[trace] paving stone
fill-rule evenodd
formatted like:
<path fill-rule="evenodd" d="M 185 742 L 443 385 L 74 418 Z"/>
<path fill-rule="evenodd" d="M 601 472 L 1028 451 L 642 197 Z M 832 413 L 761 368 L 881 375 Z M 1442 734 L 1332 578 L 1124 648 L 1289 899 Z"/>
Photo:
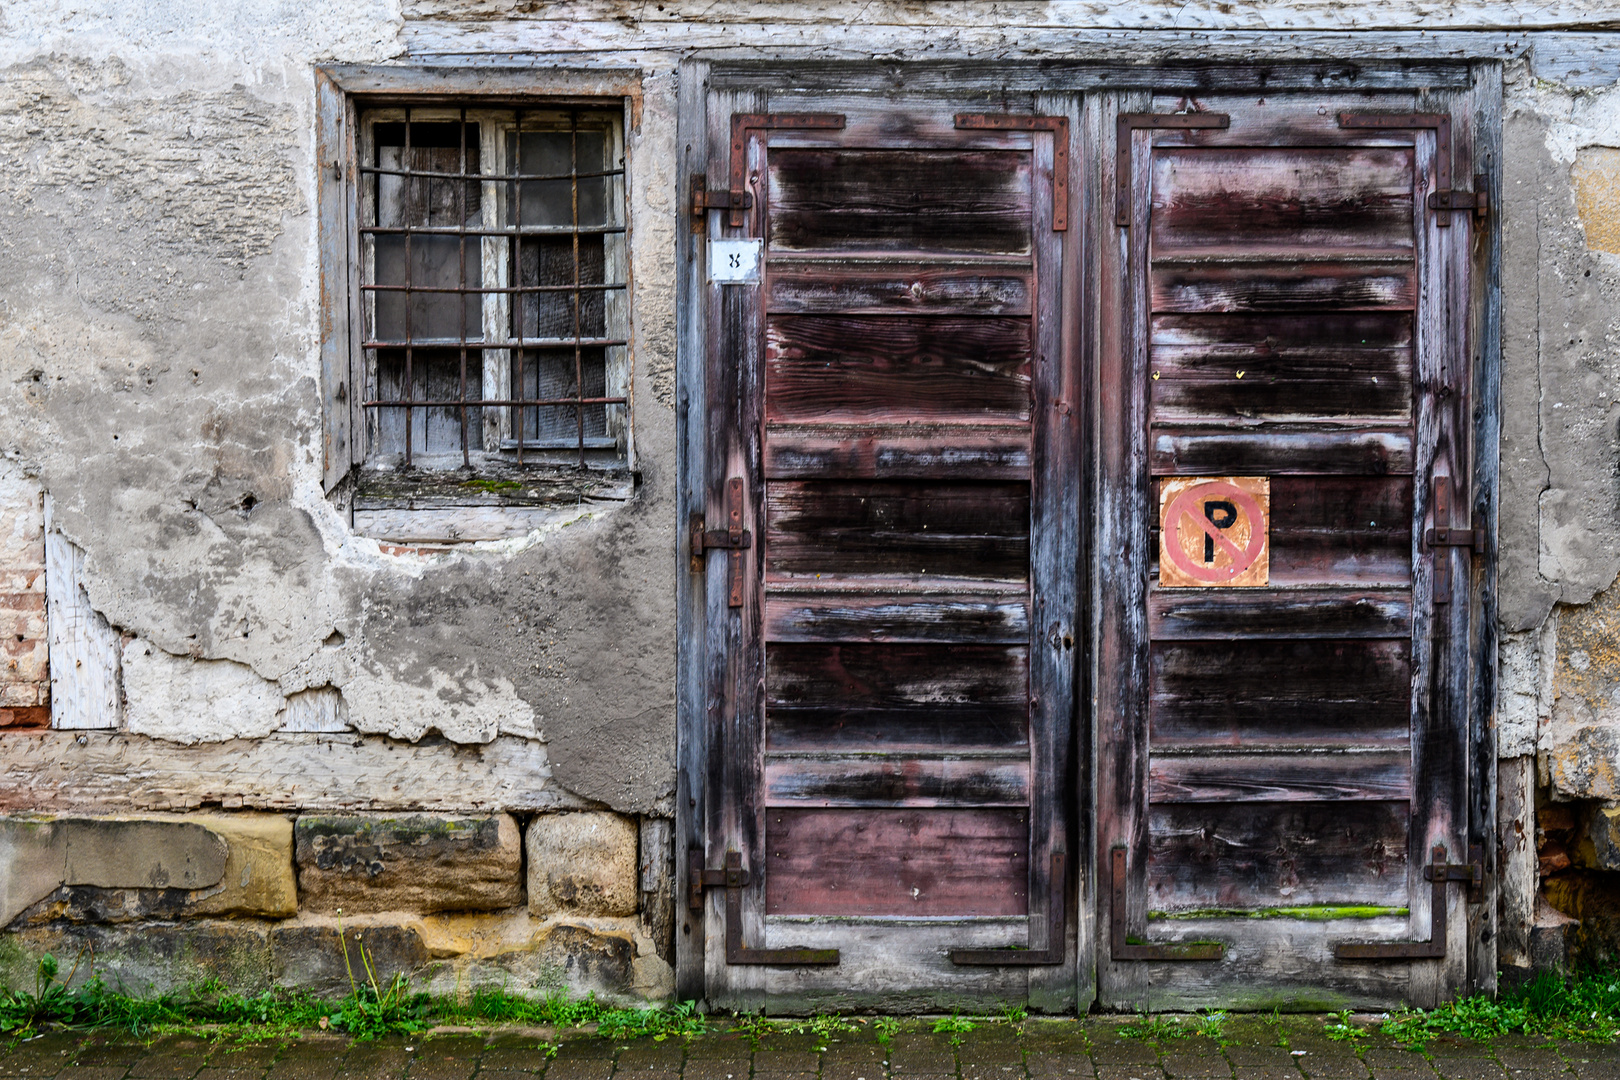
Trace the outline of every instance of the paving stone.
<path fill-rule="evenodd" d="M 756 1076 L 761 1073 L 787 1073 L 814 1074 L 818 1072 L 820 1064 L 819 1057 L 815 1053 L 803 1050 L 772 1049 L 756 1052 L 753 1056 L 753 1070 Z"/>
<path fill-rule="evenodd" d="M 478 1080 L 534 1080 L 534 1072 L 515 1070 L 486 1070 L 481 1067 L 477 1075 Z"/>
<path fill-rule="evenodd" d="M 1151 1045 L 1135 1040 L 1122 1040 L 1108 1044 L 1094 1046 L 1090 1054 L 1094 1062 L 1100 1067 L 1104 1065 L 1137 1065 L 1146 1064 L 1157 1065 L 1159 1058 L 1157 1051 Z"/>
<path fill-rule="evenodd" d="M 1163 1060 L 1164 1071 L 1171 1077 L 1181 1078 L 1232 1077 L 1232 1066 L 1218 1053 L 1192 1053 L 1176 1052 L 1166 1054 Z"/>
<path fill-rule="evenodd" d="M 1353 1055 L 1341 1052 L 1331 1053 L 1307 1050 L 1304 1054 L 1296 1055 L 1291 1049 L 1290 1054 L 1295 1057 L 1296 1066 L 1308 1077 L 1335 1080 L 1343 1078 L 1354 1078 L 1360 1080 L 1369 1076 L 1369 1069 L 1365 1062 Z"/>
<path fill-rule="evenodd" d="M 1096 1066 L 1097 1080 L 1162 1080 L 1165 1074 L 1156 1061 L 1152 1063 L 1135 1063 L 1127 1065 L 1105 1065 L 1100 1063 Z"/>
<path fill-rule="evenodd" d="M 824 1059 L 820 1076 L 821 1080 L 884 1080 L 886 1070 L 882 1060 L 860 1061 L 828 1061 Z M 682 1080 L 694 1080 L 689 1069 Z"/>
<path fill-rule="evenodd" d="M 1501 1065 L 1494 1061 L 1482 1058 L 1436 1058 L 1433 1063 L 1434 1070 L 1447 1080 L 1505 1080 L 1507 1074 Z"/>
<path fill-rule="evenodd" d="M 1560 1072 L 1566 1069 L 1565 1063 L 1555 1049 L 1543 1046 L 1498 1046 L 1496 1050 L 1496 1059 L 1505 1067 L 1511 1071 L 1530 1070 L 1549 1072 Z"/>
<path fill-rule="evenodd" d="M 70 1065 L 56 1073 L 57 1080 L 121 1080 L 128 1072 L 127 1066 L 92 1066 Z"/>
<path fill-rule="evenodd" d="M 684 1080 L 748 1080 L 751 1073 L 750 1061 L 745 1058 L 708 1059 L 695 1056 L 689 1057 L 682 1074 Z"/>
<path fill-rule="evenodd" d="M 953 1055 L 940 1053 L 936 1051 L 906 1050 L 895 1050 L 888 1056 L 891 1075 L 921 1076 L 928 1075 L 956 1075 L 956 1068 Z"/>
<path fill-rule="evenodd" d="M 314 1057 L 298 1056 L 285 1056 L 272 1065 L 266 1074 L 267 1080 L 334 1080 L 343 1065 L 341 1052 Z"/>
<path fill-rule="evenodd" d="M 545 1050 L 538 1046 L 514 1046 L 489 1047 L 480 1058 L 480 1075 L 489 1072 L 518 1072 L 533 1073 L 544 1069 L 549 1060 Z"/>
<path fill-rule="evenodd" d="M 410 1062 L 406 1075 L 409 1080 L 470 1080 L 478 1065 L 476 1058 L 466 1057 L 434 1056 L 428 1057 L 420 1057 Z"/>
<path fill-rule="evenodd" d="M 155 1053 L 142 1058 L 135 1062 L 130 1069 L 128 1075 L 137 1078 L 157 1078 L 163 1080 L 194 1077 L 201 1069 L 203 1062 L 202 1054 L 168 1053 Z"/>
<path fill-rule="evenodd" d="M 1366 1049 L 1362 1055 L 1364 1062 L 1374 1069 L 1414 1069 L 1427 1072 L 1432 1069 L 1427 1059 L 1420 1053 L 1413 1051 L 1390 1046 L 1373 1046 Z"/>
<path fill-rule="evenodd" d="M 639 1080 L 680 1080 L 680 1070 L 665 1065 L 653 1068 L 643 1069 L 627 1073 L 621 1068 L 615 1070 L 614 1077 L 634 1076 Z"/>
<path fill-rule="evenodd" d="M 196 1074 L 195 1080 L 260 1080 L 265 1074 L 266 1070 L 263 1066 L 255 1069 L 233 1069 L 210 1067 L 205 1067 Z"/>
<path fill-rule="evenodd" d="M 1620 1080 L 1620 1063 L 1605 1059 L 1599 1059 L 1588 1056 L 1566 1058 L 1570 1068 L 1579 1080 Z"/>
<path fill-rule="evenodd" d="M 605 1059 L 598 1060 L 564 1059 L 560 1051 L 558 1057 L 549 1065 L 545 1073 L 546 1080 L 608 1080 L 612 1073 L 613 1061 Z"/>
<path fill-rule="evenodd" d="M 1089 1056 L 1081 1053 L 1031 1053 L 1026 1056 L 1026 1068 L 1030 1075 L 1038 1080 L 1060 1080 L 1064 1078 L 1076 1077 L 1088 1080 L 1095 1075 L 1095 1069 Z"/>
<path fill-rule="evenodd" d="M 1273 1046 L 1236 1045 L 1225 1048 L 1225 1055 L 1234 1066 L 1245 1067 L 1261 1067 L 1284 1068 L 1290 1074 L 1298 1074 L 1294 1058 L 1289 1049 Z"/>
<path fill-rule="evenodd" d="M 1233 1072 L 1235 1080 L 1299 1080 L 1301 1073 L 1291 1065 L 1274 1064 L 1276 1065 L 1235 1065 Z"/>
<path fill-rule="evenodd" d="M 113 1038 L 93 1037 L 80 1044 L 67 1058 L 78 1065 L 89 1067 L 117 1067 L 126 1070 L 145 1053 L 145 1047 Z"/>

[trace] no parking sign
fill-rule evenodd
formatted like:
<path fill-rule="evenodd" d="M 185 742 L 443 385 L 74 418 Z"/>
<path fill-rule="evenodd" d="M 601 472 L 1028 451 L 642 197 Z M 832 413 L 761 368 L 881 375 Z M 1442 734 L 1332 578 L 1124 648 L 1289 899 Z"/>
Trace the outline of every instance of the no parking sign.
<path fill-rule="evenodd" d="M 1167 479 L 1161 482 L 1159 586 L 1164 587 L 1263 587 L 1269 583 L 1269 477 L 1184 477 Z"/>

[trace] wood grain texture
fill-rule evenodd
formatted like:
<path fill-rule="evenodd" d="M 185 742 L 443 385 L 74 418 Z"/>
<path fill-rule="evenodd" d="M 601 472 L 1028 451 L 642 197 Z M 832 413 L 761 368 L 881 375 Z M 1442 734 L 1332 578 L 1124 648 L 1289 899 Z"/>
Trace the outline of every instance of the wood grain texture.
<path fill-rule="evenodd" d="M 1024 596 L 1011 594 L 947 592 L 906 595 L 888 591 L 866 594 L 851 591 L 818 593 L 799 590 L 772 589 L 764 600 L 764 634 L 768 641 L 831 642 L 884 641 L 902 643 L 940 642 L 945 643 L 1024 644 L 1029 641 L 1028 601 Z"/>
<path fill-rule="evenodd" d="M 1019 758 L 942 755 L 923 756 L 904 752 L 881 754 L 767 754 L 765 769 L 765 805 L 779 807 L 803 804 L 830 807 L 913 807 L 980 806 L 1026 807 L 1030 799 L 1030 761 L 1027 751 Z"/>
<path fill-rule="evenodd" d="M 1152 239 L 1155 259 L 1164 248 L 1283 245 L 1299 248 L 1412 248 L 1412 151 L 1410 147 L 1315 147 L 1264 148 L 1200 147 L 1163 147 L 1154 152 L 1152 162 Z"/>
<path fill-rule="evenodd" d="M 1030 251 L 1030 155 L 1016 152 L 894 149 L 781 149 L 771 152 L 768 179 L 771 212 L 769 247 L 779 251 L 869 250 L 1015 254 Z"/>
<path fill-rule="evenodd" d="M 1408 589 L 1360 589 L 1300 588 L 1271 590 L 1247 589 L 1224 594 L 1208 590 L 1152 590 L 1147 601 L 1149 629 L 1154 640 L 1243 637 L 1258 638 L 1404 638 L 1411 634 L 1412 602 Z"/>
<path fill-rule="evenodd" d="M 767 322 L 766 418 L 768 422 L 881 422 L 902 415 L 924 421 L 1028 421 L 1030 405 L 1030 327 L 1027 320 L 1003 318 L 781 316 Z"/>
<path fill-rule="evenodd" d="M 1151 300 L 1154 312 L 1300 312 L 1325 308 L 1336 310 L 1412 308 L 1416 300 L 1416 278 L 1407 262 L 1394 260 L 1380 263 L 1346 262 L 1304 262 L 1284 254 L 1272 262 L 1256 263 L 1236 259 L 1227 262 L 1156 259 L 1150 275 Z"/>
<path fill-rule="evenodd" d="M 1151 467 L 1154 475 L 1313 475 L 1337 473 L 1359 475 L 1408 475 L 1414 467 L 1414 444 L 1410 428 L 1392 429 L 1290 425 L 1269 425 L 1263 431 L 1252 426 L 1214 427 L 1154 427 L 1151 442 Z"/>
<path fill-rule="evenodd" d="M 1027 745 L 1028 649 L 950 644 L 904 645 L 771 643 L 766 652 L 767 747 L 773 750 L 1007 747 Z"/>
<path fill-rule="evenodd" d="M 1181 912 L 1215 908 L 1255 908 L 1330 905 L 1405 906 L 1407 895 L 1407 836 L 1409 812 L 1404 802 L 1158 804 L 1152 807 L 1147 877 L 1150 909 L 1159 912 Z"/>
<path fill-rule="evenodd" d="M 765 280 L 767 310 L 773 315 L 802 314 L 882 315 L 886 314 L 1024 316 L 1032 313 L 1032 280 L 1026 259 L 981 261 L 897 259 L 868 263 L 839 259 L 780 258 L 772 254 L 767 257 Z"/>
<path fill-rule="evenodd" d="M 1305 802 L 1355 800 L 1386 800 L 1410 798 L 1413 789 L 1411 751 L 1404 749 L 1388 751 L 1318 752 L 1303 754 L 1246 753 L 1218 754 L 1188 753 L 1154 753 L 1150 763 L 1149 803 L 1225 802 Z"/>
<path fill-rule="evenodd" d="M 978 483 L 803 482 L 779 481 L 769 484 L 766 501 L 766 572 L 769 579 L 886 574 L 929 575 L 944 579 L 1027 580 L 1029 569 L 1029 492 L 1026 484 Z"/>
<path fill-rule="evenodd" d="M 122 645 L 120 635 L 92 605 L 84 587 L 84 551 L 54 527 L 54 501 L 48 494 L 45 499 L 45 575 L 51 727 L 58 729 L 86 730 L 119 728 L 123 719 L 120 677 Z"/>
<path fill-rule="evenodd" d="M 767 813 L 767 860 L 766 907 L 769 914 L 928 916 L 960 915 L 1019 915 L 1028 912 L 1028 811 L 1020 809 L 837 810 L 777 808 Z"/>
<path fill-rule="evenodd" d="M 1029 477 L 1031 458 L 1030 433 L 1026 424 L 983 425 L 947 424 L 931 425 L 772 425 L 767 429 L 763 466 L 768 480 L 807 479 L 839 477 L 873 479 L 924 479 L 947 475 L 960 480 L 1023 479 Z"/>
<path fill-rule="evenodd" d="M 1151 745 L 1156 749 L 1209 747 L 1256 748 L 1359 746 L 1404 746 L 1410 737 L 1411 681 L 1408 642 L 1399 640 L 1240 640 L 1158 641 L 1151 647 L 1149 715 Z"/>

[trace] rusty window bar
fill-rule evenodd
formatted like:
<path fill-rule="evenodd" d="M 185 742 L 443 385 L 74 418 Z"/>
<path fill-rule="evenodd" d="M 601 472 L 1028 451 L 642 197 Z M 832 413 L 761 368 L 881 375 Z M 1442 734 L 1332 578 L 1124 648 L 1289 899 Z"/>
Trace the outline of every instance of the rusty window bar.
<path fill-rule="evenodd" d="M 502 294 L 542 293 L 553 292 L 573 292 L 577 289 L 588 292 L 622 290 L 628 288 L 626 283 L 601 284 L 533 286 L 439 287 L 419 286 L 408 290 L 421 293 Z M 405 286 L 364 284 L 360 287 L 365 291 L 380 292 L 406 292 Z"/>
<path fill-rule="evenodd" d="M 367 409 L 399 409 L 405 411 L 404 457 L 407 468 L 414 464 L 417 451 L 413 420 L 421 410 L 433 408 L 456 409 L 463 467 L 471 464 L 470 408 L 511 408 L 515 413 L 515 438 L 505 449 L 515 449 L 521 465 L 526 449 L 556 447 L 540 428 L 538 444 L 529 437 L 524 412 L 542 408 L 574 408 L 573 442 L 580 467 L 587 463 L 586 406 L 628 407 L 628 395 L 587 391 L 585 375 L 586 351 L 627 346 L 624 336 L 588 336 L 583 299 L 628 289 L 628 282 L 585 282 L 582 237 L 625 234 L 625 225 L 582 225 L 580 180 L 624 177 L 625 169 L 580 169 L 581 112 L 570 110 L 568 129 L 569 172 L 523 173 L 523 135 L 560 129 L 550 124 L 534 128 L 521 111 L 512 120 L 514 168 L 501 172 L 476 171 L 492 157 L 482 151 L 479 164 L 470 165 L 467 107 L 456 114 L 458 171 L 416 169 L 418 124 L 445 122 L 434 119 L 418 121 L 418 111 L 406 106 L 401 135 L 403 159 L 398 169 L 383 166 L 383 142 L 374 143 L 375 166 L 363 166 L 360 171 L 375 177 L 392 176 L 404 178 L 398 224 L 383 224 L 382 191 L 376 193 L 377 223 L 360 226 L 360 234 L 401 236 L 404 248 L 403 284 L 361 283 L 364 292 L 402 296 L 403 338 L 389 341 L 387 333 L 371 335 L 360 346 L 376 355 L 378 350 L 403 350 L 404 367 L 403 394 L 378 394 L 362 404 Z M 418 338 L 412 293 L 470 296 L 568 294 L 570 334 L 540 337 L 528 335 L 522 304 L 507 304 L 508 337 L 502 341 L 486 322 L 475 339 L 468 331 L 464 303 L 454 311 L 459 323 L 453 337 Z M 516 393 L 503 396 L 469 391 L 468 358 L 470 348 L 495 349 L 516 362 Z M 523 184 L 568 179 L 568 225 L 523 225 Z M 413 258 L 418 235 L 457 236 L 456 284 L 420 283 Z M 457 349 L 457 398 L 448 398 L 424 386 L 424 397 L 416 398 L 415 376 L 420 348 Z M 549 236 L 570 238 L 565 283 L 548 283 L 544 249 L 534 250 L 534 283 L 524 283 L 523 239 Z M 488 277 L 487 259 L 482 259 L 479 282 L 468 282 L 467 238 L 502 237 L 512 281 L 504 285 Z M 412 217 L 410 182 L 442 179 L 455 182 L 452 198 L 457 226 L 449 227 L 433 224 L 432 191 L 421 192 L 426 216 L 419 222 Z M 471 217 L 466 182 L 503 181 L 507 182 L 512 225 L 490 227 L 484 208 L 490 201 L 481 198 L 478 218 Z M 525 355 L 537 348 L 572 351 L 572 392 L 569 396 L 545 395 L 544 357 Z M 607 184 L 600 195 L 608 222 L 624 212 L 618 184 Z M 528 396 L 524 373 L 533 362 L 537 395 Z M 611 127 L 603 133 L 603 153 L 618 151 Z M 428 140 L 433 148 L 448 143 L 443 132 Z M 607 356 L 589 358 L 603 367 L 602 378 L 607 378 Z M 617 259 L 604 250 L 602 272 Z M 542 308 L 531 312 L 543 321 L 549 317 Z M 607 316 L 606 309 L 593 315 L 593 323 Z"/>
<path fill-rule="evenodd" d="M 370 166 L 360 166 L 359 171 L 366 174 L 407 176 L 419 178 L 476 180 L 483 182 L 519 181 L 528 182 L 558 181 L 571 179 L 575 174 L 566 173 L 556 174 L 538 174 L 466 173 L 401 170 Z M 591 172 L 581 172 L 576 175 L 581 179 L 620 176 L 624 175 L 625 170 L 621 168 Z"/>
<path fill-rule="evenodd" d="M 618 235 L 627 231 L 625 226 L 588 226 L 576 229 L 568 226 L 532 226 L 528 230 L 489 228 L 469 229 L 446 226 L 433 227 L 427 226 L 408 229 L 404 227 L 378 226 L 360 226 L 359 233 L 369 235 L 397 235 L 408 231 L 419 235 L 476 236 L 559 236 L 582 235 Z"/>

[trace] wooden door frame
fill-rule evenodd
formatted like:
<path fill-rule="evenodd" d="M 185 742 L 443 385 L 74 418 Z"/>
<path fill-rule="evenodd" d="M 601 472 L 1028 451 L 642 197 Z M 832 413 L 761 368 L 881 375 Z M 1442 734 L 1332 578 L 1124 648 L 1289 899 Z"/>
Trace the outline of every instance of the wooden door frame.
<path fill-rule="evenodd" d="M 705 593 L 702 576 L 690 573 L 684 523 L 704 498 L 708 472 L 704 415 L 707 318 L 702 263 L 686 197 L 686 180 L 709 165 L 707 98 L 713 79 L 739 92 L 774 87 L 900 91 L 908 84 L 923 92 L 946 85 L 993 99 L 1008 90 L 1082 92 L 1082 123 L 1072 131 L 1078 182 L 1071 227 L 1080 230 L 1075 252 L 1081 309 L 1102 314 L 1118 303 L 1121 281 L 1102 241 L 1111 224 L 1114 114 L 1143 106 L 1152 89 L 1261 88 L 1272 91 L 1343 85 L 1344 63 L 1288 60 L 1290 46 L 1279 41 L 1275 61 L 1217 67 L 1186 65 L 1128 69 L 1109 62 L 1040 67 L 1033 63 L 990 62 L 904 65 L 904 82 L 895 64 L 715 60 L 700 54 L 682 61 L 678 76 L 676 196 L 677 480 L 677 774 L 675 852 L 676 993 L 680 999 L 704 1000 L 704 923 L 688 913 L 686 850 L 703 844 L 706 758 L 704 660 Z M 1471 743 L 1474 774 L 1467 811 L 1470 834 L 1485 839 L 1487 900 L 1468 915 L 1468 984 L 1484 992 L 1494 988 L 1496 963 L 1495 724 L 1497 665 L 1496 593 L 1501 361 L 1501 223 L 1495 211 L 1482 224 L 1471 256 L 1474 408 L 1472 505 L 1490 540 L 1472 575 Z M 1095 404 L 1081 413 L 1077 461 L 1083 475 L 1081 501 L 1093 517 L 1082 533 L 1081 607 L 1089 626 L 1076 644 L 1083 661 L 1077 674 L 1072 821 L 1077 852 L 1070 873 L 1077 933 L 1077 1000 L 1083 1013 L 1095 997 L 1097 916 L 1100 893 L 1095 858 L 1096 684 L 1099 609 L 1107 596 L 1097 564 L 1112 557 L 1101 514 L 1095 511 L 1099 480 L 1096 445 L 1109 416 L 1100 357 L 1108 345 L 1109 319 L 1089 318 L 1078 336 L 1079 385 Z M 1493 209 L 1501 206 L 1502 61 L 1483 59 L 1357 65 L 1355 86 L 1365 89 L 1472 85 L 1476 153 Z"/>

